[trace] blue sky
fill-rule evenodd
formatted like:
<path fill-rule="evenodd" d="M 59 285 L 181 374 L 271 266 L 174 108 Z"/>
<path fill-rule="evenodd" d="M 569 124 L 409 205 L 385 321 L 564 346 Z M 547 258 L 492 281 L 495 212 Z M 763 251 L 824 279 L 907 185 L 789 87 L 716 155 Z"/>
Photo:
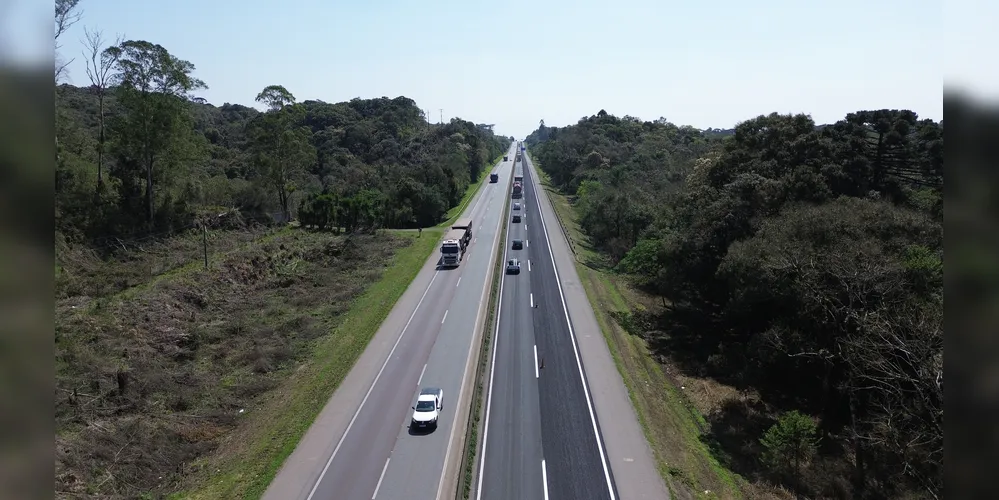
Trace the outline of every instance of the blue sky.
<path fill-rule="evenodd" d="M 739 121 L 773 111 L 810 113 L 818 123 L 834 122 L 853 110 L 876 108 L 909 108 L 928 118 L 941 119 L 943 75 L 959 65 L 993 66 L 969 54 L 944 61 L 944 10 L 939 0 L 882 0 L 822 2 L 799 0 L 716 1 L 606 0 L 381 1 L 351 2 L 328 0 L 176 0 L 169 2 L 106 0 L 82 0 L 83 20 L 61 38 L 63 56 L 78 57 L 70 68 L 70 83 L 88 85 L 80 52 L 84 26 L 161 44 L 178 57 L 194 62 L 197 75 L 211 87 L 201 95 L 217 106 L 229 101 L 252 106 L 255 95 L 268 84 L 284 84 L 297 98 L 338 102 L 356 97 L 407 96 L 432 113 L 433 120 L 458 116 L 480 123 L 495 123 L 497 132 L 523 138 L 543 119 L 550 125 L 567 125 L 603 109 L 620 116 L 628 114 L 651 120 L 662 116 L 675 123 L 700 127 L 730 127 Z M 950 23 L 948 37 L 974 32 L 968 23 Z M 19 3 L 25 20 L 32 3 L 44 3 L 45 13 L 51 4 L 26 0 L 0 0 Z M 952 4 L 974 4 L 997 11 L 986 2 L 953 0 Z M 979 80 L 994 77 L 996 69 L 979 70 Z M 977 29 L 983 33 L 987 24 L 981 20 Z"/>

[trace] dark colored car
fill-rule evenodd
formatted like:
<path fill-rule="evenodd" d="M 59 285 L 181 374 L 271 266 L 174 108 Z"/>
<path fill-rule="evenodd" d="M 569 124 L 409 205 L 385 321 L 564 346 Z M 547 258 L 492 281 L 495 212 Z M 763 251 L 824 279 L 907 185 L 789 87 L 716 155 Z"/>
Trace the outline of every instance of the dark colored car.
<path fill-rule="evenodd" d="M 524 244 L 523 240 L 519 239 L 514 239 L 512 242 L 512 249 L 514 250 L 518 250 L 523 249 Z"/>

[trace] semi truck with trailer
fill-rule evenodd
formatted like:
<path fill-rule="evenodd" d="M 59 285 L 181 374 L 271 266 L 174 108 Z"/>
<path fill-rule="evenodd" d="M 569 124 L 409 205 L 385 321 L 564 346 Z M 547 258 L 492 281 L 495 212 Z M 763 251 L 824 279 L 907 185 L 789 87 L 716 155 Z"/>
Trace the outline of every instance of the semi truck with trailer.
<path fill-rule="evenodd" d="M 441 248 L 441 265 L 444 267 L 457 267 L 460 263 L 467 248 L 471 240 L 472 230 L 472 219 L 468 218 L 464 218 L 458 220 L 445 235 Z"/>

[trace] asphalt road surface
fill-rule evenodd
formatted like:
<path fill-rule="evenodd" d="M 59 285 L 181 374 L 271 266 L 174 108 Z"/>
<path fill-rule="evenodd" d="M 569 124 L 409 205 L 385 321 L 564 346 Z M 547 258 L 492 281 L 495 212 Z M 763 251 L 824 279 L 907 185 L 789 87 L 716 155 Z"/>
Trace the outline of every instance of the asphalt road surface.
<path fill-rule="evenodd" d="M 532 281 L 534 300 L 538 302 L 540 292 L 544 297 L 535 310 L 535 332 L 546 332 L 537 335 L 539 355 L 544 356 L 545 367 L 540 373 L 541 412 L 549 498 L 606 498 L 607 487 L 600 489 L 600 471 L 595 463 L 608 466 L 614 487 L 614 497 L 629 500 L 666 500 L 670 498 L 629 397 L 627 389 L 614 362 L 574 265 L 574 258 L 547 196 L 535 175 L 536 170 L 525 154 L 526 193 L 530 248 L 538 257 L 532 257 Z M 592 439 L 593 431 L 586 428 L 588 409 L 593 409 L 594 418 L 589 423 L 599 423 L 603 457 L 595 456 L 593 445 L 572 441 Z M 572 481 L 588 481 L 584 485 L 592 484 L 595 491 L 584 491 L 578 486 L 565 483 Z M 582 395 L 578 378 L 585 367 L 586 391 Z M 587 480 L 573 477 L 585 468 L 592 476 Z M 548 398 L 558 400 L 568 398 L 573 400 L 572 406 Z M 539 264 L 546 279 L 536 279 Z M 580 459 L 576 455 L 589 449 L 590 456 Z M 573 417 L 562 417 L 562 411 L 573 411 Z M 563 436 L 566 441 L 549 439 L 552 435 Z M 582 405 L 580 397 L 593 404 Z M 543 315 L 549 323 L 538 323 Z M 557 272 L 557 284 L 550 279 Z M 571 330 L 569 338 L 564 330 L 566 326 Z"/>
<path fill-rule="evenodd" d="M 279 500 L 307 499 L 366 500 L 375 498 L 438 499 L 455 477 L 457 466 L 460 450 L 454 450 L 463 434 L 471 382 L 466 383 L 466 371 L 475 358 L 477 324 L 484 319 L 487 302 L 487 279 L 495 254 L 495 247 L 512 174 L 513 161 L 506 161 L 493 168 L 501 176 L 498 184 L 485 184 L 462 217 L 473 217 L 473 240 L 459 268 L 437 269 L 438 252 L 432 256 L 393 309 L 369 345 L 268 488 L 263 498 Z M 411 409 L 420 386 L 435 386 L 444 389 L 443 411 L 436 430 L 419 433 L 409 431 Z M 466 400 L 463 406 L 458 405 L 460 394 Z"/>
<path fill-rule="evenodd" d="M 524 198 L 520 200 L 524 216 L 521 223 L 509 222 L 510 240 L 523 239 L 524 249 L 514 250 L 508 241 L 507 259 L 516 257 L 522 261 L 522 274 L 504 276 L 498 327 L 494 348 L 484 436 L 485 443 L 477 496 L 479 500 L 532 499 L 597 500 L 616 499 L 617 495 L 599 431 L 599 426 L 589 393 L 546 233 L 546 227 L 537 210 L 535 186 L 530 168 L 525 168 Z"/>

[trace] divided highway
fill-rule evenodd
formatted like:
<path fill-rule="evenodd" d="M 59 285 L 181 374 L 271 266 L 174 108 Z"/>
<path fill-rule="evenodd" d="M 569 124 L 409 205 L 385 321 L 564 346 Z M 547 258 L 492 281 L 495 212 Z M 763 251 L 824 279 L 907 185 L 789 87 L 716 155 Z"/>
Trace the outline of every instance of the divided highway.
<path fill-rule="evenodd" d="M 264 498 L 277 500 L 432 499 L 443 498 L 448 485 L 457 477 L 461 453 L 455 443 L 461 441 L 467 419 L 473 382 L 465 376 L 477 357 L 479 334 L 488 303 L 488 285 L 509 192 L 512 161 L 503 161 L 492 170 L 500 176 L 499 184 L 486 183 L 462 216 L 474 219 L 472 242 L 459 268 L 437 269 L 439 253 L 432 256 L 393 309 L 379 331 L 265 492 Z M 421 385 L 444 389 L 443 410 L 437 430 L 418 434 L 409 430 L 411 406 Z"/>
<path fill-rule="evenodd" d="M 489 376 L 490 380 L 483 434 L 483 449 L 476 499 L 481 500 L 531 499 L 614 500 L 617 496 L 568 311 L 547 233 L 547 226 L 538 208 L 536 186 L 530 168 L 524 168 L 524 198 L 511 202 L 521 204 L 522 220 L 519 224 L 507 221 L 509 233 L 505 260 L 516 258 L 521 261 L 521 274 L 504 275 L 501 285 L 501 301 Z M 523 240 L 523 249 L 512 249 L 511 240 Z"/>

